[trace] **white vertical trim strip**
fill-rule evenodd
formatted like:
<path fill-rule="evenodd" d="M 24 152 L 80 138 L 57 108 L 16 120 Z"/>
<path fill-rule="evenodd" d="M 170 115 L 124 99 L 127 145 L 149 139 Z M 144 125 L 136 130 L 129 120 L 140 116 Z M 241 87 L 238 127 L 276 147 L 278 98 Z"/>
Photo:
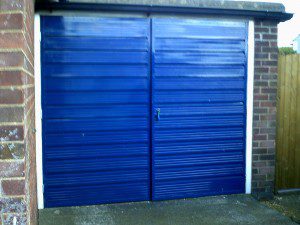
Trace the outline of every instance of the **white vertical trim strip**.
<path fill-rule="evenodd" d="M 34 67 L 35 73 L 34 71 L 35 77 L 35 112 L 36 134 L 36 161 L 37 169 L 36 167 L 37 173 L 37 190 L 38 206 L 39 210 L 44 208 L 43 187 L 43 179 L 42 156 L 42 119 L 41 96 L 41 70 L 40 47 L 41 36 L 40 27 L 40 15 L 35 15 L 34 22 Z"/>
<path fill-rule="evenodd" d="M 252 142 L 253 114 L 253 94 L 254 72 L 254 54 L 255 42 L 254 37 L 255 39 L 254 28 L 254 21 L 249 21 L 248 34 L 248 53 L 247 84 L 247 105 L 246 138 L 246 178 L 245 189 L 247 194 L 251 194 L 252 167 Z"/>

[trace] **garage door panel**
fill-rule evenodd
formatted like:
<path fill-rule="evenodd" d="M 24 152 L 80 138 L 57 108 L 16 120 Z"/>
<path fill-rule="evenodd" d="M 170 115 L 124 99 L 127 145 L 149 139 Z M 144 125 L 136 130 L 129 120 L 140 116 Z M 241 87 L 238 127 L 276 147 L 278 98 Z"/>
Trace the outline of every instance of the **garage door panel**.
<path fill-rule="evenodd" d="M 79 53 L 75 51 L 54 51 L 46 50 L 44 54 L 43 61 L 46 63 L 74 63 L 81 64 L 79 63 L 90 64 L 128 64 L 147 64 L 149 61 L 149 54 L 146 52 L 123 52 L 117 51 L 119 52 L 103 51 L 99 52 L 91 51 L 82 51 Z M 81 56 L 84 55 L 84 57 Z"/>
<path fill-rule="evenodd" d="M 112 156 L 108 157 L 94 158 L 96 157 L 89 156 L 85 158 L 77 159 L 64 159 L 64 164 L 59 164 L 59 159 L 55 158 L 50 159 L 45 165 L 50 168 L 47 170 L 47 174 L 63 173 L 61 171 L 65 174 L 69 173 L 73 174 L 76 173 L 80 173 L 98 171 L 98 172 L 115 170 L 122 174 L 122 170 L 142 170 L 147 171 L 149 160 L 147 155 L 140 156 L 130 157 L 132 156 L 124 157 L 117 156 L 112 158 Z M 103 173 L 102 175 L 103 179 L 105 177 Z"/>
<path fill-rule="evenodd" d="M 112 92 L 108 91 L 103 92 L 99 91 L 71 91 L 65 92 L 53 91 L 49 91 L 44 99 L 45 104 L 50 106 L 63 105 L 67 106 L 68 105 L 75 105 L 92 106 L 96 104 L 140 104 L 147 103 L 149 98 L 147 91 L 140 91 L 137 93 L 134 91 L 129 92 L 116 91 Z"/>
<path fill-rule="evenodd" d="M 213 153 L 217 154 L 219 153 L 232 152 L 243 151 L 244 145 L 243 140 L 242 140 L 238 138 L 236 139 L 231 139 L 230 141 L 224 140 L 212 140 L 214 141 L 208 140 L 204 141 L 202 140 L 195 140 L 184 142 L 178 142 L 166 143 L 168 142 L 163 143 L 163 142 L 158 145 L 155 146 L 156 152 L 156 157 L 173 155 L 177 155 L 181 157 L 182 155 L 189 154 L 200 154 Z"/>
<path fill-rule="evenodd" d="M 155 124 L 155 128 L 162 130 L 173 129 L 180 129 L 211 128 L 218 128 L 235 127 L 244 126 L 244 116 L 242 115 L 238 115 L 233 118 L 232 115 L 222 116 L 215 116 L 205 117 L 199 118 L 198 116 L 192 117 L 194 116 L 168 117 L 167 117 L 162 114 L 161 115 L 162 120 L 159 123 Z"/>
<path fill-rule="evenodd" d="M 156 91 L 157 95 L 154 97 L 154 101 L 158 103 L 158 104 L 162 104 L 177 103 L 177 104 L 184 103 L 215 103 L 238 102 L 244 102 L 245 100 L 245 93 L 242 91 L 187 91 L 175 91 L 167 90 L 165 91 Z"/>
<path fill-rule="evenodd" d="M 80 105 L 74 106 L 75 105 L 69 106 L 43 106 L 46 111 L 43 116 L 43 118 L 48 119 L 63 119 L 86 118 L 107 118 L 118 117 L 116 118 L 123 117 L 149 117 L 148 108 L 150 107 L 146 104 L 120 104 L 116 105 L 107 105 L 103 106 L 99 105 L 97 106 L 93 105 L 85 106 Z"/>
<path fill-rule="evenodd" d="M 127 117 L 123 118 L 110 118 L 100 119 L 102 118 L 94 119 L 68 119 L 64 120 L 60 119 L 56 120 L 46 120 L 45 123 L 46 133 L 55 133 L 76 132 L 86 132 L 97 131 L 101 132 L 106 131 L 113 131 L 111 130 L 118 131 L 131 129 L 140 130 L 144 130 L 148 122 L 147 118 Z M 128 125 L 125 128 L 124 123 Z M 60 127 L 59 131 L 56 127 Z"/>
<path fill-rule="evenodd" d="M 106 37 L 86 37 L 83 36 L 79 37 L 50 37 L 43 43 L 43 47 L 48 50 L 89 50 L 87 51 L 96 50 L 117 50 L 138 51 L 148 51 L 148 42 L 147 38 L 133 38 L 127 37 L 129 38 L 119 37 L 114 38 Z M 97 45 L 94 44 L 97 43 Z"/>
<path fill-rule="evenodd" d="M 193 168 L 200 167 L 216 165 L 220 165 L 228 164 L 232 165 L 236 163 L 240 163 L 241 160 L 243 160 L 243 152 L 241 148 L 240 151 L 229 152 L 223 153 L 214 154 L 214 152 L 210 153 L 204 153 L 202 152 L 198 154 L 194 153 L 190 154 L 182 154 L 180 158 L 173 154 L 165 155 L 157 155 L 155 159 L 155 165 L 158 169 L 162 170 L 164 169 L 168 170 L 173 168 L 176 169 L 181 170 L 179 169 L 180 167 L 183 172 L 186 168 L 195 167 Z M 159 177 L 159 173 L 158 172 L 157 177 Z"/>
<path fill-rule="evenodd" d="M 161 64 L 153 66 L 153 76 L 157 78 L 163 77 L 167 79 L 170 78 L 183 78 L 187 77 L 196 78 L 216 78 L 214 79 L 223 78 L 245 78 L 245 67 L 242 65 L 235 65 L 231 64 L 223 65 L 208 65 L 207 63 L 200 65 L 179 65 L 175 64 L 171 65 L 165 65 Z"/>
<path fill-rule="evenodd" d="M 190 180 L 190 181 L 183 180 L 183 182 L 178 181 L 175 186 L 173 181 L 167 181 L 162 183 L 162 185 L 156 187 L 156 194 L 154 199 L 159 200 L 173 199 L 180 198 L 186 198 L 186 196 L 195 197 L 213 195 L 217 195 L 221 193 L 234 194 L 240 193 L 240 191 L 243 187 L 245 182 L 244 176 L 229 176 L 227 177 L 201 178 L 201 183 L 199 179 Z"/>
<path fill-rule="evenodd" d="M 143 201 L 148 195 L 147 186 L 148 188 L 148 182 L 132 182 L 127 184 L 121 185 L 119 183 L 115 184 L 110 183 L 101 185 L 88 185 L 77 187 L 79 186 L 62 186 L 53 188 L 49 187 L 45 187 L 45 191 L 50 194 L 44 199 L 48 202 L 49 207 L 57 206 L 55 207 L 64 206 L 69 206 L 92 205 L 100 203 L 97 199 L 102 199 L 102 203 L 120 202 L 133 201 Z M 85 198 L 81 198 L 83 193 L 84 193 Z"/>
<path fill-rule="evenodd" d="M 175 141 L 184 142 L 182 141 L 203 140 L 224 140 L 224 139 L 228 140 L 237 138 L 241 138 L 241 140 L 244 136 L 244 128 L 242 127 L 235 127 L 231 128 L 222 128 L 204 129 L 206 128 L 198 129 L 185 129 L 179 130 L 181 129 L 175 129 L 163 130 L 157 129 L 155 135 L 157 136 L 156 138 L 156 142 L 169 142 L 170 140 Z"/>
<path fill-rule="evenodd" d="M 54 160 L 54 159 L 61 160 L 66 159 L 66 160 L 70 159 L 75 159 L 99 157 L 107 157 L 108 154 L 112 157 L 128 157 L 143 156 L 148 155 L 148 143 L 127 143 L 126 145 L 122 144 L 117 144 L 117 143 L 98 146 L 92 145 L 84 145 L 56 147 L 48 147 L 49 151 L 44 154 L 45 159 Z"/>
<path fill-rule="evenodd" d="M 157 102 L 156 107 L 157 107 L 161 109 L 160 116 L 161 118 L 166 117 L 178 117 L 176 116 L 185 117 L 204 116 L 225 115 L 239 115 L 244 113 L 244 104 L 240 102 L 238 103 L 217 103 L 213 105 L 209 104 L 184 104 L 162 104 L 164 103 L 158 104 Z"/>
<path fill-rule="evenodd" d="M 136 79 L 132 78 L 113 78 L 115 79 L 109 78 L 98 78 L 94 77 L 84 78 L 80 78 L 76 77 L 72 78 L 63 77 L 59 78 L 55 77 L 53 78 L 48 77 L 50 78 L 46 78 L 45 87 L 46 91 L 147 91 L 149 87 L 149 81 L 145 78 Z"/>
<path fill-rule="evenodd" d="M 85 185 L 97 185 L 95 184 L 106 186 L 109 184 L 121 184 L 125 185 L 127 183 L 130 187 L 131 183 L 142 183 L 146 182 L 149 178 L 149 174 L 147 168 L 142 167 L 135 169 L 133 168 L 125 170 L 103 170 L 99 174 L 100 170 L 87 171 L 80 173 L 73 173 L 69 172 L 63 173 L 50 173 L 47 178 L 47 186 L 51 187 L 60 186 L 69 186 L 69 188 L 72 188 L 71 185 L 80 186 L 82 180 L 84 185 L 81 185 L 83 189 Z"/>
<path fill-rule="evenodd" d="M 42 22 L 42 26 L 46 29 L 42 30 L 42 34 L 49 36 L 76 36 L 74 37 L 83 36 L 88 37 L 92 36 L 101 37 L 144 37 L 148 34 L 149 30 L 149 20 L 145 19 L 127 18 L 112 18 L 88 17 L 70 17 L 54 16 L 56 17 L 48 16 L 44 16 Z"/>
<path fill-rule="evenodd" d="M 68 78 L 72 77 L 88 79 L 86 78 L 129 78 L 136 77 L 147 78 L 149 73 L 149 65 L 135 64 L 129 64 L 125 65 L 119 64 L 109 65 L 89 64 L 88 66 L 80 64 L 65 64 L 62 66 L 59 64 L 45 64 L 44 67 L 43 76 L 47 77 L 64 78 Z"/>
<path fill-rule="evenodd" d="M 153 142 L 153 163 L 152 167 L 153 187 L 152 197 L 157 200 L 218 194 L 240 193 L 244 192 L 245 170 L 245 151 L 246 73 L 246 37 L 247 31 L 245 22 L 232 22 L 213 20 L 197 20 L 181 19 L 175 20 L 160 18 L 153 20 L 152 27 L 153 33 L 152 37 L 153 51 L 153 109 L 154 113 Z M 159 118 L 156 114 L 159 108 Z"/>
<path fill-rule="evenodd" d="M 208 178 L 213 179 L 213 177 L 239 176 L 243 174 L 244 170 L 243 164 L 237 162 L 229 164 L 212 164 L 214 163 L 197 164 L 190 166 L 183 166 L 185 165 L 176 166 L 176 165 L 165 168 L 160 169 L 157 166 L 157 171 L 154 176 L 154 180 L 159 182 L 160 180 L 165 181 L 170 180 L 174 180 L 179 183 L 184 181 L 183 179 L 191 180 L 197 178 Z"/>
<path fill-rule="evenodd" d="M 150 196 L 149 127 L 149 111 L 150 103 L 149 88 L 150 60 L 149 40 L 150 24 L 149 19 L 126 19 L 82 17 L 42 17 L 42 79 L 43 131 L 45 207 L 143 200 L 149 200 Z"/>
<path fill-rule="evenodd" d="M 190 38 L 198 38 L 221 39 L 235 39 L 244 40 L 246 36 L 245 23 L 243 22 L 235 22 L 216 20 L 211 20 L 187 19 L 169 19 L 165 18 L 161 19 L 156 17 L 153 21 L 153 27 L 156 27 L 153 31 L 153 35 L 157 38 L 165 37 L 168 38 L 183 38 L 181 37 Z"/>
<path fill-rule="evenodd" d="M 196 90 L 243 90 L 245 84 L 244 79 L 220 78 L 216 79 L 212 78 L 187 77 L 173 77 L 175 76 L 169 78 L 163 77 L 156 77 L 156 82 L 154 87 L 154 90 L 162 91 L 165 90 L 179 90 L 177 91 Z"/>
<path fill-rule="evenodd" d="M 158 64 L 172 64 L 181 65 L 185 64 L 190 65 L 196 64 L 205 65 L 209 64 L 212 65 L 222 65 L 231 64 L 242 65 L 245 63 L 244 58 L 244 53 L 209 53 L 200 53 L 186 52 L 182 52 L 176 51 L 178 52 L 157 52 L 154 56 L 154 63 Z"/>
<path fill-rule="evenodd" d="M 235 53 L 243 52 L 245 48 L 245 42 L 241 40 L 221 40 L 223 39 L 217 40 L 218 39 L 213 40 L 208 38 L 209 39 L 201 39 L 193 38 L 189 39 L 185 38 L 159 38 L 159 41 L 154 43 L 156 51 L 156 52 L 163 51 L 167 51 L 171 52 L 176 51 L 187 51 L 192 52 L 202 50 L 200 51 L 211 52 L 232 52 L 230 53 L 237 52 Z"/>
<path fill-rule="evenodd" d="M 83 144 L 87 145 L 92 144 L 98 144 L 121 143 L 142 143 L 148 141 L 148 131 L 137 131 L 133 129 L 126 131 L 106 131 L 101 133 L 99 132 L 87 132 L 83 133 L 79 132 L 69 133 L 59 134 L 61 133 L 51 134 L 47 134 L 47 136 L 44 140 L 45 146 L 58 146 Z"/>

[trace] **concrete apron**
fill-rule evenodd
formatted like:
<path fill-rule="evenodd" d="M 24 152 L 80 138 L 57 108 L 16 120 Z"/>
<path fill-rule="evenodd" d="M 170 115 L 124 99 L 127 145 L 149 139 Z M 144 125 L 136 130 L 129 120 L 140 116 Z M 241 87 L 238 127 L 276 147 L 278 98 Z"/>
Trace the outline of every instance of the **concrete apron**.
<path fill-rule="evenodd" d="M 131 225 L 207 225 L 242 224 L 265 225 L 269 224 L 276 225 L 282 225 L 297 224 L 275 210 L 271 209 L 252 198 L 250 195 L 230 195 L 226 196 L 219 196 L 167 201 L 153 202 L 142 202 L 132 203 L 112 204 L 92 206 L 74 207 L 54 208 L 44 209 L 39 211 L 39 225 Z"/>

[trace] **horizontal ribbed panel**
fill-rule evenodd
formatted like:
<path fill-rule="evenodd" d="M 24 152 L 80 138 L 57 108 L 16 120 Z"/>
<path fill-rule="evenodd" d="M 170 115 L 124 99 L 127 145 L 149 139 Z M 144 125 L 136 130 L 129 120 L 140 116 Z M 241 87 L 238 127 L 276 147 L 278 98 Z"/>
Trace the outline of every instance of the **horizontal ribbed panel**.
<path fill-rule="evenodd" d="M 149 90 L 149 40 L 150 24 L 148 19 L 110 19 L 87 17 L 42 17 L 42 74 L 43 134 L 45 207 L 80 205 L 143 200 L 149 200 L 150 195 L 149 114 L 150 101 Z"/>
<path fill-rule="evenodd" d="M 49 77 L 54 78 L 58 77 L 75 78 L 108 78 L 112 77 L 119 78 L 127 78 L 136 77 L 143 78 L 141 77 L 148 78 L 148 65 L 144 65 L 138 64 L 134 65 L 130 64 L 124 65 L 120 64 L 108 65 L 103 64 L 103 65 L 92 64 L 88 65 L 76 64 L 65 64 L 62 66 L 59 64 L 53 64 L 49 65 L 45 64 L 44 67 L 45 72 L 43 73 L 44 77 Z"/>
<path fill-rule="evenodd" d="M 146 197 L 144 197 L 149 195 L 148 191 L 149 181 L 135 181 L 135 177 L 131 177 L 126 174 L 123 175 L 131 179 L 131 182 L 122 184 L 118 183 L 114 183 L 98 184 L 92 185 L 84 184 L 80 186 L 68 185 L 70 186 L 56 186 L 50 189 L 45 188 L 48 194 L 47 202 L 54 202 L 56 207 L 63 206 L 88 205 L 99 204 L 99 199 L 101 199 L 101 203 L 111 203 L 113 199 L 118 199 L 118 202 L 139 201 L 144 201 Z M 94 178 L 100 180 L 102 178 L 96 177 Z"/>
<path fill-rule="evenodd" d="M 153 36 L 157 42 L 160 41 L 160 38 L 166 38 L 173 39 L 175 43 L 177 39 L 191 39 L 195 38 L 200 39 L 208 39 L 213 40 L 218 39 L 239 40 L 244 41 L 246 37 L 246 28 L 244 22 L 238 22 L 222 21 L 205 19 L 201 20 L 197 19 L 180 19 L 166 18 L 162 19 L 155 18 L 153 21 Z"/>
<path fill-rule="evenodd" d="M 246 78 L 245 73 L 246 69 L 246 24 L 242 22 L 224 22 L 209 20 L 162 19 L 158 18 L 152 20 L 153 72 L 153 104 L 154 112 L 160 107 L 160 120 L 154 120 L 153 135 L 153 156 L 152 175 L 153 181 L 152 198 L 156 200 L 193 197 L 219 194 L 240 193 L 244 192 L 245 172 L 244 166 L 245 156 L 245 128 Z"/>
<path fill-rule="evenodd" d="M 148 155 L 147 148 L 148 150 L 148 143 L 127 143 L 126 145 L 122 144 L 116 144 L 118 143 L 110 144 L 112 143 L 106 145 L 102 144 L 101 146 L 97 145 L 88 145 L 66 146 L 58 147 L 56 146 L 52 147 L 50 146 L 48 147 L 49 151 L 44 153 L 44 157 L 52 161 L 53 160 L 74 159 L 90 158 L 99 157 L 97 158 L 104 157 L 125 157 L 129 156 L 131 157 Z"/>
<path fill-rule="evenodd" d="M 77 36 L 75 37 L 48 37 L 43 43 L 43 47 L 47 49 L 60 50 L 84 50 L 88 51 L 97 50 L 102 50 L 106 51 L 110 50 L 123 51 L 121 50 L 132 51 L 132 50 L 139 51 L 137 50 L 144 51 L 148 51 L 148 47 L 147 38 L 126 38 L 122 37 L 118 38 L 104 37 L 95 37 Z M 97 43 L 97 45 L 94 44 Z"/>
<path fill-rule="evenodd" d="M 65 17 L 57 16 L 50 19 L 45 17 L 44 16 L 43 27 L 46 28 L 42 31 L 44 35 L 51 36 L 57 36 L 62 37 L 69 36 L 82 37 L 80 36 L 89 37 L 98 37 L 113 38 L 117 37 L 124 38 L 130 38 L 135 37 L 148 38 L 149 32 L 149 25 L 148 20 L 143 19 L 129 18 L 110 18 L 84 17 Z M 108 47 L 108 45 L 105 46 Z"/>
<path fill-rule="evenodd" d="M 102 118 L 125 117 L 148 117 L 149 112 L 148 111 L 148 104 L 129 104 L 123 103 L 125 104 L 103 105 L 68 105 L 60 106 L 62 105 L 54 106 L 43 106 L 47 110 L 47 114 L 43 114 L 44 118 L 48 119 L 52 118 L 52 119 L 85 118 Z"/>
<path fill-rule="evenodd" d="M 107 51 L 103 52 L 95 51 L 83 51 L 79 54 L 73 51 L 60 51 L 46 50 L 43 58 L 44 62 L 49 63 L 56 63 L 60 64 L 64 63 L 69 64 L 137 64 L 135 63 L 141 64 L 145 64 L 149 61 L 147 52 L 113 52 Z"/>
<path fill-rule="evenodd" d="M 183 78 L 210 78 L 208 77 L 215 78 L 234 78 L 238 77 L 243 79 L 245 75 L 245 70 L 243 65 L 236 65 L 228 63 L 223 65 L 214 65 L 206 63 L 201 64 L 203 65 L 187 65 L 189 64 L 183 65 L 171 64 L 173 66 L 160 64 L 153 67 L 153 75 L 157 78 L 164 77 L 173 79 L 178 78 L 176 79 Z"/>
<path fill-rule="evenodd" d="M 127 103 L 133 104 L 137 103 L 138 104 L 146 103 L 149 97 L 149 93 L 144 91 L 136 93 L 135 91 L 122 92 L 116 91 L 117 92 L 111 91 L 100 92 L 92 91 L 75 91 L 61 92 L 55 91 L 57 92 L 48 92 L 44 99 L 47 105 L 51 106 L 60 105 L 85 105 L 108 104 L 129 104 Z M 61 95 L 64 98 L 60 98 Z"/>

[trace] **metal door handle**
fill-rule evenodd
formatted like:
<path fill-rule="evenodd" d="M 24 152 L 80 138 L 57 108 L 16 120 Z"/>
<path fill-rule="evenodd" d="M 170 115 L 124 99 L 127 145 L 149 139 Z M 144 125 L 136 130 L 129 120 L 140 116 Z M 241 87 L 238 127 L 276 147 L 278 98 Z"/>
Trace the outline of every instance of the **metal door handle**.
<path fill-rule="evenodd" d="M 157 108 L 156 111 L 156 115 L 155 116 L 157 121 L 161 120 L 160 119 L 160 108 Z"/>

